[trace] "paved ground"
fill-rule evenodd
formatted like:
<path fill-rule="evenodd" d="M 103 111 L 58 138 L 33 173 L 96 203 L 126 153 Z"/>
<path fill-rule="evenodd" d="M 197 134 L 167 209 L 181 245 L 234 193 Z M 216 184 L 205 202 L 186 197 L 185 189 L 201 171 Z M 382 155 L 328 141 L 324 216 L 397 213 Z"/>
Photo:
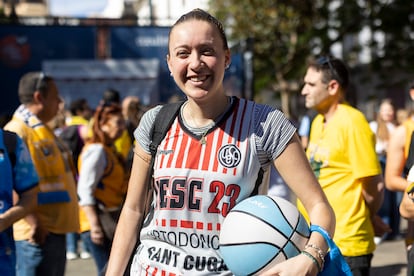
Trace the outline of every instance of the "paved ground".
<path fill-rule="evenodd" d="M 68 276 L 93 276 L 97 275 L 97 271 L 96 270 L 95 265 L 92 259 L 83 260 L 81 259 L 77 259 L 75 260 L 67 261 L 66 267 L 66 271 L 65 275 Z"/>
<path fill-rule="evenodd" d="M 374 256 L 372 264 L 371 276 L 406 276 L 406 255 L 405 244 L 404 240 L 399 240 L 395 241 L 386 241 L 377 246 L 377 250 L 374 252 Z"/>
<path fill-rule="evenodd" d="M 373 266 L 371 276 L 406 276 L 406 260 L 405 249 L 403 240 L 399 240 L 395 241 L 386 241 L 380 244 L 374 254 L 374 257 L 372 263 Z M 77 259 L 79 260 L 67 261 L 67 267 L 66 276 L 90 276 L 97 275 L 95 267 L 92 259 L 84 260 Z"/>

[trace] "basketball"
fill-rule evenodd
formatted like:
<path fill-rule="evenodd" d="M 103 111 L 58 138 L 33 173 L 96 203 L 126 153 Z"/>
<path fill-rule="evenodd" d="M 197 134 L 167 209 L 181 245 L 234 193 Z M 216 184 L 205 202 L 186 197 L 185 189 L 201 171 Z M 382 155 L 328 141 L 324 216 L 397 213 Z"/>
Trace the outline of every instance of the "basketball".
<path fill-rule="evenodd" d="M 287 259 L 298 255 L 304 248 L 309 238 L 310 234 L 309 226 L 304 218 L 294 205 L 288 201 L 282 198 L 264 195 L 257 195 L 246 199 L 237 204 L 228 214 L 224 220 L 221 227 L 219 239 L 219 249 L 225 263 L 230 270 L 236 275 L 254 275 L 265 271 L 270 267 Z"/>

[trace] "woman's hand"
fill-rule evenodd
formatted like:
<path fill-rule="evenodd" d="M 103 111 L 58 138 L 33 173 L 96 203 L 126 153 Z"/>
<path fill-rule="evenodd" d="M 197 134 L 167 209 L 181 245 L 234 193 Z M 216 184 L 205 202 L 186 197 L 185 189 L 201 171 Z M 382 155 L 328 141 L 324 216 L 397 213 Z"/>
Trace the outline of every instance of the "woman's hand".
<path fill-rule="evenodd" d="M 101 226 L 99 225 L 91 226 L 90 235 L 91 239 L 94 244 L 102 245 L 104 242 L 104 233 Z"/>
<path fill-rule="evenodd" d="M 311 258 L 303 254 L 300 254 L 276 265 L 271 268 L 265 272 L 264 272 L 259 275 L 264 276 L 301 276 L 299 275 L 308 276 L 315 276 L 319 273 L 317 265 L 313 262 Z"/>

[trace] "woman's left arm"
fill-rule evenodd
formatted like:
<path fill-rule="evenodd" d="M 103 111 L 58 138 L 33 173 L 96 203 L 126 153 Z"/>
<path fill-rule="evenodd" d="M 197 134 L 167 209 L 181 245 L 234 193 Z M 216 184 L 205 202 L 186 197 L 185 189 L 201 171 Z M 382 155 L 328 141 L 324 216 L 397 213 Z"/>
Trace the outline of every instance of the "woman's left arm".
<path fill-rule="evenodd" d="M 335 229 L 335 214 L 326 197 L 311 168 L 308 160 L 304 152 L 300 142 L 299 137 L 295 134 L 291 139 L 283 152 L 274 161 L 275 166 L 285 181 L 294 193 L 303 204 L 309 216 L 311 223 L 322 227 L 333 237 Z M 317 265 L 305 254 L 299 254 L 299 255 L 275 266 L 263 275 L 276 275 L 283 271 L 287 273 L 286 275 L 316 275 L 318 271 Z M 318 232 L 312 232 L 310 237 L 308 243 L 320 249 L 326 253 L 329 248 L 323 237 Z M 318 258 L 318 253 L 309 251 L 317 260 Z"/>
<path fill-rule="evenodd" d="M 80 157 L 82 161 L 82 165 L 79 169 L 79 176 L 77 189 L 79 198 L 79 202 L 86 215 L 90 225 L 90 231 L 92 242 L 96 244 L 102 244 L 104 240 L 104 233 L 100 223 L 96 209 L 96 201 L 94 197 L 94 192 L 103 175 L 106 165 L 105 151 L 102 145 L 98 144 L 91 144 L 82 153 Z"/>

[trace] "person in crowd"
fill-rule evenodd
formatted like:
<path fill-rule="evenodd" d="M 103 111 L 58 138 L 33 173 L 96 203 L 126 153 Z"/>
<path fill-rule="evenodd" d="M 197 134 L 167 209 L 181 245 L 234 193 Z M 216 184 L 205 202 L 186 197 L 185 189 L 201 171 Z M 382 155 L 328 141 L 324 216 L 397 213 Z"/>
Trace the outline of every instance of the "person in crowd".
<path fill-rule="evenodd" d="M 401 125 L 403 123 L 408 119 L 409 115 L 409 110 L 405 108 L 398 108 L 396 112 L 396 123 L 397 125 Z"/>
<path fill-rule="evenodd" d="M 125 123 L 120 105 L 111 103 L 98 105 L 93 118 L 92 131 L 92 136 L 87 140 L 79 158 L 78 167 L 79 172 L 78 187 L 79 202 L 84 214 L 81 218 L 81 233 L 82 239 L 86 241 L 96 264 L 97 269 L 99 273 L 103 270 L 108 260 L 114 231 L 122 204 L 124 200 L 127 188 L 127 179 L 125 176 L 125 165 L 123 159 L 116 150 L 114 144 L 115 140 L 118 139 L 125 129 Z"/>
<path fill-rule="evenodd" d="M 409 188 L 409 183 L 407 180 L 407 175 L 410 169 L 414 164 L 414 148 L 410 145 L 413 143 L 414 122 L 413 111 L 410 109 L 407 119 L 395 129 L 390 138 L 388 145 L 385 173 L 385 183 L 387 188 L 392 191 L 399 191 L 404 193 L 402 201 L 404 202 L 404 197 L 408 198 L 407 188 Z M 414 249 L 413 245 L 414 241 L 414 222 L 409 219 L 405 241 L 406 245 L 408 262 L 407 267 L 407 275 L 412 275 L 414 264 Z M 412 82 L 409 87 L 409 95 L 411 100 L 414 101 L 414 82 Z"/>
<path fill-rule="evenodd" d="M 64 107 L 64 102 L 61 102 L 59 106 L 59 108 L 58 112 L 54 118 L 50 121 L 47 124 L 48 127 L 53 131 L 55 135 L 59 137 L 62 132 L 66 127 L 66 111 Z"/>
<path fill-rule="evenodd" d="M 72 161 L 69 150 L 46 124 L 56 116 L 61 102 L 57 87 L 53 79 L 40 72 L 30 72 L 23 75 L 19 82 L 18 94 L 21 104 L 14 113 L 10 122 L 6 125 L 4 129 L 16 132 L 22 139 L 28 148 L 39 178 L 39 187 L 37 195 L 38 203 L 36 210 L 14 224 L 14 232 L 16 243 L 17 275 L 53 275 L 57 276 L 64 275 L 66 262 L 66 233 L 77 231 L 79 227 L 77 194 Z"/>
<path fill-rule="evenodd" d="M 70 116 L 67 117 L 66 121 L 66 125 L 70 126 L 71 125 L 88 125 L 89 121 L 93 114 L 92 112 L 92 108 L 90 107 L 86 98 L 80 98 L 75 100 L 70 103 L 69 108 Z"/>
<path fill-rule="evenodd" d="M 132 145 L 127 129 L 124 129 L 124 130 L 122 134 L 115 142 L 115 146 L 118 152 L 123 156 L 124 160 L 127 160 L 129 154 L 132 147 Z M 111 104 L 113 103 L 118 105 L 122 108 L 122 101 L 120 92 L 118 90 L 111 88 L 107 88 L 109 89 L 105 90 L 100 101 L 100 104 Z"/>
<path fill-rule="evenodd" d="M 311 126 L 311 124 L 313 120 L 316 115 L 316 112 L 313 110 L 309 110 L 302 118 L 300 121 L 299 127 L 298 130 L 298 134 L 300 137 L 303 148 L 304 148 L 305 151 L 307 147 L 309 142 L 309 138 Z"/>
<path fill-rule="evenodd" d="M 358 110 L 346 104 L 342 104 L 349 81 L 349 75 L 346 65 L 342 60 L 328 56 L 323 56 L 310 62 L 304 78 L 304 85 L 301 93 L 305 98 L 306 108 L 316 110 L 318 114 L 313 121 L 310 135 L 309 144 L 306 152 L 314 172 L 318 179 L 322 188 L 335 212 L 336 218 L 336 228 L 334 240 L 345 257 L 354 275 L 369 275 L 371 262 L 375 248 L 374 238 L 375 230 L 381 232 L 386 231 L 386 226 L 376 214 L 382 203 L 384 184 L 380 166 L 375 150 L 375 138 L 364 115 Z M 305 212 L 300 201 L 298 205 L 301 211 Z"/>
<path fill-rule="evenodd" d="M 0 191 L 0 264 L 0 275 L 9 276 L 14 276 L 16 273 L 16 264 L 15 243 L 13 237 L 13 223 L 21 219 L 36 208 L 37 202 L 37 193 L 38 177 L 29 152 L 22 139 L 12 132 L 5 131 L 0 127 Z M 15 204 L 13 201 L 13 193 L 15 193 Z"/>
<path fill-rule="evenodd" d="M 134 135 L 133 133 L 138 125 L 141 117 L 142 115 L 142 109 L 139 98 L 136 96 L 128 96 L 123 99 L 122 104 L 122 111 L 126 124 L 126 128 L 127 130 L 132 144 L 134 141 Z"/>
<path fill-rule="evenodd" d="M 175 275 L 233 275 L 225 265 L 218 265 L 223 262 L 219 253 L 217 240 L 220 226 L 228 212 L 237 203 L 250 196 L 267 192 L 270 169 L 273 164 L 291 189 L 304 203 L 313 223 L 322 226 L 333 236 L 335 225 L 334 214 L 309 165 L 294 126 L 280 110 L 244 99 L 226 96 L 223 84 L 224 73 L 231 61 L 230 52 L 222 25 L 218 20 L 203 10 L 195 9 L 180 17 L 170 30 L 167 61 L 172 77 L 187 98 L 181 107 L 166 136 L 158 147 L 153 174 L 150 175 L 151 152 L 149 147 L 151 142 L 151 129 L 161 106 L 156 106 L 144 114 L 135 133 L 134 160 L 126 198 L 117 227 L 106 275 L 123 275 L 133 253 L 130 275 L 156 274 Z M 323 260 L 312 249 L 272 267 L 266 272 L 270 275 L 316 275 Z M 328 246 L 318 233 L 312 233 L 308 242 L 325 254 Z M 179 236 L 184 239 L 192 239 L 193 243 L 179 244 L 175 238 Z M 150 196 L 148 180 L 153 176 L 154 191 Z M 146 215 L 146 203 L 152 199 L 151 208 Z M 171 254 L 169 261 L 157 254 Z M 212 237 L 207 245 L 202 239 L 206 237 Z M 140 231 L 138 248 L 134 247 Z M 197 266 L 190 260 L 199 260 Z M 207 260 L 214 260 L 215 265 L 211 264 Z"/>
<path fill-rule="evenodd" d="M 78 159 L 87 137 L 89 121 L 93 114 L 86 98 L 80 98 L 73 101 L 69 104 L 70 117 L 69 115 L 66 119 L 66 127 L 64 128 L 59 136 L 67 145 L 71 149 L 74 164 L 77 166 Z M 86 242 L 81 240 L 78 232 L 68 233 L 66 237 L 67 241 L 67 250 L 66 254 L 67 260 L 73 260 L 79 257 L 82 259 L 87 259 L 91 257 Z M 76 172 L 78 173 L 76 167 Z"/>
<path fill-rule="evenodd" d="M 139 98 L 135 96 L 126 96 L 122 102 L 122 110 L 126 125 L 126 129 L 129 136 L 131 146 L 126 160 L 128 175 L 132 166 L 133 154 L 134 140 L 135 142 L 134 136 L 134 132 L 138 125 L 144 111 L 144 109 L 140 102 Z"/>
<path fill-rule="evenodd" d="M 119 91 L 115 89 L 111 88 L 107 88 L 109 89 L 105 90 L 100 101 L 99 105 L 115 103 L 121 105 L 121 96 Z"/>
<path fill-rule="evenodd" d="M 387 98 L 381 101 L 376 116 L 376 120 L 370 122 L 369 124 L 372 131 L 374 132 L 376 139 L 375 149 L 383 172 L 385 171 L 388 141 L 391 134 L 394 130 L 396 126 L 395 117 L 395 109 L 391 99 Z M 397 193 L 386 189 L 384 191 L 384 201 L 378 213 L 386 224 L 387 223 L 391 228 L 391 232 L 386 234 L 382 237 L 375 237 L 375 241 L 377 244 L 384 239 L 391 239 L 399 235 L 399 228 L 400 224 L 397 197 Z"/>

